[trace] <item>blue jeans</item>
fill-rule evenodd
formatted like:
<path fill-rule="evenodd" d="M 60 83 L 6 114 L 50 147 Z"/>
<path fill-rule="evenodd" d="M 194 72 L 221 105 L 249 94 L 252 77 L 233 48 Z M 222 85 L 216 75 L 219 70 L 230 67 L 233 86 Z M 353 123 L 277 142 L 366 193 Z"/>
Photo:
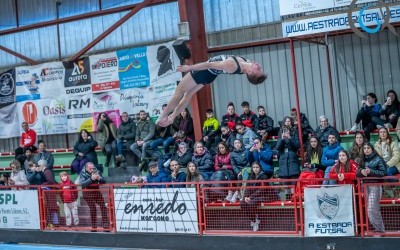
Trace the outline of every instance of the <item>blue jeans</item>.
<path fill-rule="evenodd" d="M 175 143 L 175 139 L 172 137 L 168 137 L 168 138 L 164 140 L 163 145 L 164 154 L 165 154 L 169 153 L 170 149 L 170 145 L 173 145 Z"/>
<path fill-rule="evenodd" d="M 334 180 L 324 180 L 323 183 L 323 185 L 332 185 L 336 184 L 336 181 Z M 324 174 L 324 178 L 329 178 L 330 171 L 333 166 L 329 166 L 331 167 L 327 167 Z"/>
<path fill-rule="evenodd" d="M 123 155 L 124 149 L 123 145 L 123 141 L 118 139 L 116 140 L 116 144 L 118 155 Z"/>

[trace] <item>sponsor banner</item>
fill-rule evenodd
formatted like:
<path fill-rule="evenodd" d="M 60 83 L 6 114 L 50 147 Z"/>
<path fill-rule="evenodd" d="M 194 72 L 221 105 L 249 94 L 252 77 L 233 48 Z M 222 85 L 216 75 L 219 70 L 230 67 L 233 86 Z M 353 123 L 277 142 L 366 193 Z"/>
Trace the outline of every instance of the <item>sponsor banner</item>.
<path fill-rule="evenodd" d="M 12 69 L 7 71 L 0 74 L 0 106 L 10 104 L 15 102 L 15 94 L 16 88 L 15 75 L 15 71 L 16 70 Z"/>
<path fill-rule="evenodd" d="M 93 94 L 88 94 L 81 96 L 71 96 L 67 99 L 66 104 L 68 129 L 68 133 L 73 133 L 78 132 L 84 129 L 88 130 L 89 132 L 93 132 L 92 105 L 93 107 Z"/>
<path fill-rule="evenodd" d="M 38 200 L 38 195 L 37 190 L 0 190 L 0 229 L 40 229 L 39 205 Z"/>
<path fill-rule="evenodd" d="M 343 186 L 338 186 L 315 188 L 305 188 L 304 195 L 305 236 L 315 237 L 316 236 L 324 236 L 322 237 L 331 236 L 335 237 L 338 236 L 354 236 L 355 226 L 354 228 L 353 207 L 353 189 L 352 185 L 341 185 Z"/>
<path fill-rule="evenodd" d="M 90 71 L 91 76 L 92 88 L 93 93 L 100 92 L 119 90 L 120 86 L 118 72 L 118 66 L 117 55 L 115 51 L 110 53 L 102 54 L 98 55 L 94 55 L 89 57 L 91 70 Z"/>
<path fill-rule="evenodd" d="M 116 92 L 111 92 L 95 95 L 93 95 L 93 104 L 92 108 L 93 112 L 93 131 L 97 131 L 97 125 L 100 113 L 106 113 L 113 122 L 113 123 L 117 128 L 120 126 L 121 122 L 121 118 L 120 116 L 121 114 L 117 108 L 121 105 L 118 104 L 119 95 L 120 97 L 119 91 L 114 91 Z"/>
<path fill-rule="evenodd" d="M 89 58 L 84 58 L 76 60 L 75 62 L 63 62 L 65 69 L 65 77 L 64 81 L 65 93 L 68 95 L 81 95 L 92 92 L 91 86 L 91 82 L 90 65 Z"/>
<path fill-rule="evenodd" d="M 292 37 L 305 35 L 319 33 L 341 30 L 350 29 L 348 21 L 348 17 L 347 13 L 340 14 L 320 17 L 305 19 L 282 23 L 283 35 L 285 37 Z M 374 9 L 368 9 L 364 11 L 361 16 L 359 11 L 352 13 L 352 19 L 357 20 L 361 19 L 364 26 L 368 26 L 375 25 L 377 21 L 382 22 L 384 18 L 383 17 L 387 14 L 386 11 L 383 11 L 384 15 L 382 16 L 379 7 Z M 390 11 L 390 23 L 396 22 L 400 22 L 400 5 L 389 7 Z M 359 21 L 355 23 L 355 27 L 360 27 Z"/>
<path fill-rule="evenodd" d="M 20 135 L 20 124 L 18 116 L 17 107 L 17 103 L 13 103 L 0 109 L 0 127 L 3 129 L 0 129 L 0 138 L 5 138 L 16 137 Z"/>
<path fill-rule="evenodd" d="M 130 188 L 114 188 L 116 222 L 117 232 L 140 232 L 161 233 L 198 234 L 196 190 L 193 188 L 170 188 L 166 189 L 160 188 L 154 189 L 150 188 L 146 189 Z"/>
<path fill-rule="evenodd" d="M 17 102 L 29 100 L 45 99 L 50 98 L 55 98 L 60 96 L 63 94 L 64 84 L 64 76 L 65 70 L 62 62 L 54 62 L 50 63 L 46 63 L 32 66 L 16 67 L 16 98 Z"/>

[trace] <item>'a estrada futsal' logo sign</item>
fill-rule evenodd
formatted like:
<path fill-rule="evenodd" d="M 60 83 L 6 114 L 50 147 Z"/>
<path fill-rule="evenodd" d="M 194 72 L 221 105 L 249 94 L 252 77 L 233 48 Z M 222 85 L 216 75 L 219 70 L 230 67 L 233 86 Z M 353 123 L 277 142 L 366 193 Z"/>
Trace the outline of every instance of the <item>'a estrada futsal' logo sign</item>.
<path fill-rule="evenodd" d="M 327 194 L 325 193 L 323 197 L 317 196 L 318 200 L 319 208 L 321 212 L 327 219 L 331 220 L 335 218 L 339 209 L 339 200 L 338 195 L 331 197 Z"/>

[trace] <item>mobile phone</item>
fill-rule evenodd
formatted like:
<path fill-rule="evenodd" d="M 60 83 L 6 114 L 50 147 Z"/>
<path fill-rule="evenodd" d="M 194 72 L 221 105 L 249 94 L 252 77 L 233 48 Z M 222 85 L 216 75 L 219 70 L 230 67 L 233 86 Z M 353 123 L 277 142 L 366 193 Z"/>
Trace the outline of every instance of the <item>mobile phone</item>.
<path fill-rule="evenodd" d="M 367 100 L 367 96 L 365 95 L 361 98 L 366 101 Z"/>
<path fill-rule="evenodd" d="M 391 102 L 389 101 L 391 101 L 391 97 L 387 97 L 387 101 Z"/>

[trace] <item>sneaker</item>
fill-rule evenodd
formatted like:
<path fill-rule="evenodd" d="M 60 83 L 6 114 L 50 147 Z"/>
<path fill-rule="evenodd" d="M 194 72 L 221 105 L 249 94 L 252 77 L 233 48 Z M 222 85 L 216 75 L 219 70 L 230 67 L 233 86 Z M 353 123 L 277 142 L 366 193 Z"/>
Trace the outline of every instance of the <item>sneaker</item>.
<path fill-rule="evenodd" d="M 125 161 L 125 159 L 123 155 L 118 155 L 115 157 L 116 161 L 123 162 L 121 161 Z"/>
<path fill-rule="evenodd" d="M 252 230 L 255 232 L 259 230 L 259 227 L 260 221 L 257 217 L 255 221 L 256 222 L 251 222 Z"/>
<path fill-rule="evenodd" d="M 230 203 L 236 203 L 238 199 L 239 193 L 238 195 L 238 191 L 236 191 L 232 196 L 230 200 Z"/>
<path fill-rule="evenodd" d="M 355 123 L 355 126 L 354 124 L 350 130 L 352 132 L 358 131 L 357 130 L 357 126 Z"/>
<path fill-rule="evenodd" d="M 381 125 L 376 125 L 377 129 L 380 129 L 384 126 Z"/>
<path fill-rule="evenodd" d="M 229 191 L 227 196 L 225 197 L 225 201 L 231 202 L 232 196 L 233 198 L 233 193 L 230 191 Z"/>
<path fill-rule="evenodd" d="M 388 124 L 385 124 L 385 127 L 388 129 L 392 129 L 393 127 L 390 123 L 386 123 Z"/>

